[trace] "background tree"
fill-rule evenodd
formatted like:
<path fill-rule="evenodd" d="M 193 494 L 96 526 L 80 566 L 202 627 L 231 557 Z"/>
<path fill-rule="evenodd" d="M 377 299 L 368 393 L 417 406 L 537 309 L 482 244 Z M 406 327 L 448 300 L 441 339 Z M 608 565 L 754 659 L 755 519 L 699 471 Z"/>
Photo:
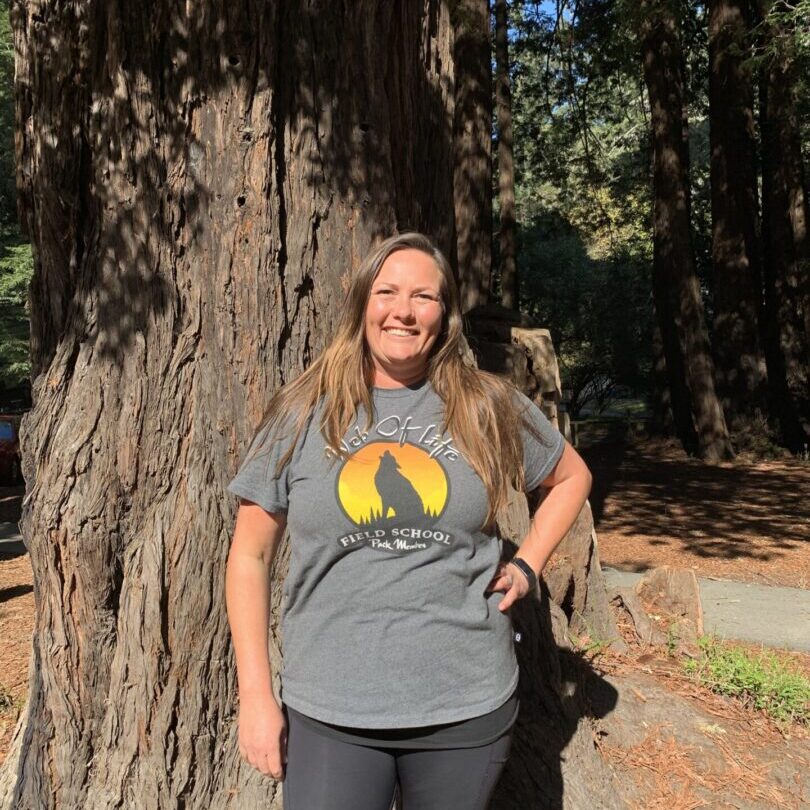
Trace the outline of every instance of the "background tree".
<path fill-rule="evenodd" d="M 808 28 L 807 20 L 799 15 L 808 10 L 807 4 L 799 4 L 796 15 L 786 12 L 783 4 L 764 1 L 758 3 L 763 54 L 760 83 L 760 124 L 762 136 L 762 189 L 765 302 L 765 343 L 771 386 L 772 407 L 779 420 L 783 441 L 794 451 L 800 450 L 810 439 L 810 379 L 807 374 L 810 363 L 810 239 L 808 235 L 808 209 L 797 92 L 800 86 L 801 65 L 810 63 L 800 49 L 794 31 Z"/>
<path fill-rule="evenodd" d="M 709 109 L 711 140 L 711 183 L 714 337 L 718 385 L 727 418 L 731 420 L 767 409 L 767 374 L 760 336 L 762 301 L 761 247 L 759 237 L 756 127 L 754 107 L 754 81 L 750 62 L 751 16 L 748 0 L 710 0 L 708 17 Z"/>
<path fill-rule="evenodd" d="M 498 219 L 499 241 L 500 294 L 502 306 L 517 310 L 519 305 L 519 291 L 517 271 L 517 253 L 515 207 L 515 184 L 513 150 L 511 87 L 509 64 L 508 30 L 509 24 L 507 0 L 495 0 L 495 49 L 496 71 L 495 79 L 498 141 L 498 163 L 499 215 Z"/>
<path fill-rule="evenodd" d="M 492 197 L 491 192 L 492 162 L 492 104 L 489 9 L 487 0 L 458 0 L 451 6 L 454 27 L 455 101 L 455 124 L 454 128 L 455 166 L 454 178 L 457 260 L 463 311 L 488 301 L 491 284 Z"/>
<path fill-rule="evenodd" d="M 674 4 L 668 0 L 645 0 L 640 7 L 640 43 L 645 79 L 650 100 L 653 153 L 654 218 L 654 289 L 667 366 L 676 365 L 675 353 L 680 350 L 696 428 L 699 453 L 706 459 L 729 458 L 732 453 L 723 412 L 715 390 L 714 371 L 699 285 L 695 272 L 690 229 L 690 197 L 688 171 L 688 158 L 683 97 L 682 53 L 680 43 L 680 22 Z M 672 321 L 677 335 L 677 347 L 670 335 Z M 665 298 L 672 318 L 663 311 Z"/>
<path fill-rule="evenodd" d="M 604 6 L 558 3 L 554 15 L 529 3 L 513 6 L 513 31 L 511 38 L 517 210 L 521 249 L 521 308 L 551 330 L 572 417 L 576 418 L 605 380 L 611 380 L 611 390 L 630 389 L 644 397 L 649 393 L 652 361 L 649 268 L 653 252 L 649 235 L 649 150 L 644 99 L 637 56 L 629 46 L 626 33 Z"/>

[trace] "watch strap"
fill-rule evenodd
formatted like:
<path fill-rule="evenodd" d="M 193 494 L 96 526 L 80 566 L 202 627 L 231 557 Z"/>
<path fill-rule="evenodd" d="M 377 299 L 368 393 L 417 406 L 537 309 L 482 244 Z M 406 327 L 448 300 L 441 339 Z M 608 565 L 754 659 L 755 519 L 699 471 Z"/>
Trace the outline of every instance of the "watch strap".
<path fill-rule="evenodd" d="M 511 564 L 518 568 L 528 581 L 530 590 L 534 590 L 536 588 L 538 583 L 537 576 L 529 564 L 522 558 L 515 556 L 510 561 Z"/>

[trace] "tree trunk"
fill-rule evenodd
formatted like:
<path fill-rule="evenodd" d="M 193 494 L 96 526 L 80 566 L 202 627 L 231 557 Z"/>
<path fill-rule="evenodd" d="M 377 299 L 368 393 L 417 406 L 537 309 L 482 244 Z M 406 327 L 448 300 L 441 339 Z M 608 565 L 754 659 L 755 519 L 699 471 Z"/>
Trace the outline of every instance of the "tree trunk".
<path fill-rule="evenodd" d="M 225 488 L 271 392 L 303 368 L 330 337 L 349 273 L 378 237 L 409 227 L 431 233 L 449 254 L 453 238 L 453 39 L 448 10 L 437 0 L 407 0 L 401 4 L 156 3 L 147 14 L 137 5 L 95 0 L 37 0 L 13 5 L 17 67 L 18 163 L 21 209 L 36 251 L 32 299 L 33 409 L 24 424 L 23 453 L 28 487 L 21 524 L 33 567 L 37 610 L 27 712 L 0 781 L 0 805 L 21 810 L 92 808 L 279 808 L 279 787 L 239 760 L 235 719 L 235 678 L 222 587 L 235 504 Z M 526 734 L 515 755 L 552 773 L 558 807 L 588 793 L 611 805 L 611 783 L 586 723 L 577 725 L 564 683 L 539 674 L 560 669 L 554 639 L 538 631 L 524 676 L 530 690 L 520 722 L 537 737 L 542 720 L 561 748 L 538 751 Z M 536 805 L 539 785 L 507 775 L 504 786 L 522 805 Z M 278 669 L 281 588 L 273 585 L 271 656 Z M 532 607 L 541 626 L 550 626 L 549 606 Z M 280 552 L 276 575 L 283 577 L 288 551 Z"/>
<path fill-rule="evenodd" d="M 34 572 L 37 611 L 27 717 L 12 801 L 14 808 L 278 807 L 277 786 L 239 761 L 234 718 L 235 682 L 222 587 L 235 503 L 224 489 L 272 389 L 299 372 L 330 335 L 348 273 L 377 237 L 393 232 L 399 223 L 433 234 L 448 253 L 452 236 L 452 33 L 447 12 L 435 0 L 413 0 L 401 4 L 155 3 L 147 13 L 139 4 L 45 0 L 14 4 L 13 17 L 17 54 L 18 152 L 22 207 L 37 259 L 31 299 L 35 406 L 25 422 L 23 442 L 28 490 L 22 524 Z"/>
<path fill-rule="evenodd" d="M 454 51 L 456 81 L 455 90 L 455 123 L 454 132 L 455 158 L 454 177 L 457 262 L 462 308 L 465 312 L 488 301 L 491 282 L 492 195 L 492 101 L 489 12 L 487 0 L 458 0 L 451 6 L 455 34 Z"/>
<path fill-rule="evenodd" d="M 510 309 L 519 310 L 519 286 L 516 257 L 516 244 L 515 182 L 514 171 L 512 113 L 508 50 L 508 12 L 506 0 L 496 0 L 495 5 L 496 96 L 498 135 L 499 236 L 500 285 L 502 305 Z"/>
<path fill-rule="evenodd" d="M 808 235 L 808 212 L 797 110 L 796 87 L 798 77 L 790 56 L 784 53 L 778 31 L 766 27 L 764 37 L 774 36 L 774 51 L 768 55 L 761 74 L 760 93 L 760 123 L 762 135 L 763 241 L 764 250 L 765 316 L 764 336 L 772 396 L 772 410 L 779 420 L 783 443 L 796 453 L 810 440 L 810 379 L 807 374 L 810 363 L 810 242 Z M 770 3 L 760 3 L 760 13 L 764 15 Z"/>
<path fill-rule="evenodd" d="M 767 372 L 759 334 L 762 291 L 760 256 L 753 83 L 750 68 L 745 65 L 749 50 L 747 39 L 750 26 L 747 0 L 712 0 L 709 4 L 709 105 L 711 160 L 712 251 L 714 273 L 714 333 L 718 385 L 727 418 L 750 416 L 756 410 L 765 411 L 767 390 Z"/>
<path fill-rule="evenodd" d="M 695 271 L 690 232 L 688 175 L 684 152 L 683 84 L 679 27 L 679 22 L 667 0 L 645 0 L 641 5 L 640 39 L 645 79 L 650 100 L 653 149 L 654 219 L 654 289 L 665 290 L 675 326 L 698 439 L 699 454 L 708 461 L 732 456 L 724 415 L 715 391 L 714 372 L 699 285 Z M 678 365 L 671 342 L 666 339 L 668 325 L 664 322 L 663 307 L 657 306 L 668 364 Z"/>

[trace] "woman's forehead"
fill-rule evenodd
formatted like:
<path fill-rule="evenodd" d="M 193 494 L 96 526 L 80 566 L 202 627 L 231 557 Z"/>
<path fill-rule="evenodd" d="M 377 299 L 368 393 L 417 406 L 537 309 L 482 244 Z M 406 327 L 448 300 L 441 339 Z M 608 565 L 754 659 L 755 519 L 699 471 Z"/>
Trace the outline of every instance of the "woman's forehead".
<path fill-rule="evenodd" d="M 423 251 L 415 249 L 403 249 L 390 254 L 384 261 L 377 274 L 375 282 L 383 281 L 402 285 L 407 284 L 411 286 L 429 286 L 439 290 L 442 286 L 443 276 L 433 257 Z"/>

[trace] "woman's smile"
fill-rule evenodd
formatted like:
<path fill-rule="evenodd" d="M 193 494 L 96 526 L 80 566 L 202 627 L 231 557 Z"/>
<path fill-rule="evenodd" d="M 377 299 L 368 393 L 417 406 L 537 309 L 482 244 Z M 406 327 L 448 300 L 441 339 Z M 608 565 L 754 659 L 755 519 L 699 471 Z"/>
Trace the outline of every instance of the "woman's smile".
<path fill-rule="evenodd" d="M 441 329 L 444 313 L 441 298 L 441 274 L 433 259 L 421 250 L 405 249 L 394 253 L 386 259 L 372 285 L 365 313 L 365 337 L 372 363 L 374 384 L 379 387 L 399 387 L 419 381 L 425 375 L 430 354 Z"/>

